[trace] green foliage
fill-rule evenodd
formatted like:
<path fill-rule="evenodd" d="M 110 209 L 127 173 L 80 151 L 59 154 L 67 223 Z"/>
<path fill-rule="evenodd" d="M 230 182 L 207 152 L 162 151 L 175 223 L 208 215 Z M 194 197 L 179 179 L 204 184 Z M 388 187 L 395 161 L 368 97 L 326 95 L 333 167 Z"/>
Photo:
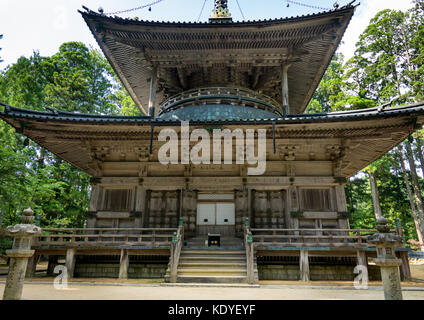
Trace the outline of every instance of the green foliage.
<path fill-rule="evenodd" d="M 87 48 L 84 44 L 75 42 L 61 44 L 58 52 L 50 57 L 42 57 L 36 52 L 29 58 L 23 57 L 0 73 L 0 101 L 16 106 L 37 110 L 43 110 L 48 107 L 69 112 L 94 113 L 101 114 L 137 113 L 129 100 L 129 96 L 116 79 L 115 75 L 106 60 L 98 51 Z M 0 212 L 4 211 L 2 225 L 16 224 L 24 208 L 31 206 L 36 214 L 36 220 L 44 227 L 83 227 L 88 209 L 90 189 L 90 177 L 18 133 L 10 126 L 3 122 L 0 122 L 0 194 Z"/>
<path fill-rule="evenodd" d="M 323 78 L 308 107 L 307 113 L 343 111 L 347 110 L 371 108 L 390 101 L 397 96 L 401 96 L 397 103 L 406 103 L 423 100 L 424 84 L 424 0 L 414 0 L 414 7 L 405 12 L 390 10 L 383 10 L 376 15 L 362 34 L 356 46 L 356 51 L 353 57 L 344 63 L 342 55 L 336 54 Z M 398 218 L 403 228 L 405 239 L 417 239 L 413 217 L 405 184 L 399 162 L 399 158 L 397 152 L 389 152 L 366 168 L 356 176 L 351 178 L 346 187 L 347 205 L 351 215 L 350 222 L 351 228 L 375 228 L 375 217 L 368 176 L 365 172 L 373 172 L 376 178 L 378 186 L 380 203 L 383 215 L 388 218 L 393 229 Z M 419 130 L 414 135 L 416 139 L 414 143 L 415 160 L 419 162 L 422 169 L 422 149 L 424 134 L 424 130 Z M 424 187 L 424 180 L 420 179 L 421 187 Z"/>
<path fill-rule="evenodd" d="M 0 255 L 4 255 L 6 254 L 6 250 L 11 249 L 13 244 L 13 239 L 9 237 L 6 237 L 0 236 Z"/>

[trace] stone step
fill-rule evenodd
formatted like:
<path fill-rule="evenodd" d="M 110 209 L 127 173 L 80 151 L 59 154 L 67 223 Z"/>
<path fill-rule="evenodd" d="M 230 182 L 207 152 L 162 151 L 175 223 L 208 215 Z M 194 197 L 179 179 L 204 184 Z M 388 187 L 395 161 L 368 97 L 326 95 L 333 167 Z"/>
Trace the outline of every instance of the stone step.
<path fill-rule="evenodd" d="M 188 262 L 202 262 L 207 263 L 218 262 L 236 263 L 245 262 L 246 258 L 242 257 L 226 256 L 202 256 L 198 255 L 194 256 L 186 256 L 182 257 L 181 255 L 179 262 L 181 263 Z"/>
<path fill-rule="evenodd" d="M 180 262 L 178 267 L 180 268 L 201 267 L 212 267 L 216 268 L 223 267 L 231 268 L 229 267 L 237 268 L 242 267 L 246 268 L 247 263 L 244 261 L 235 261 L 237 262 L 229 261 L 210 261 L 206 262 L 202 261 L 203 262 L 196 261 L 192 261 L 188 262 L 186 261 L 182 261 L 184 262 Z"/>
<path fill-rule="evenodd" d="M 209 268 L 197 268 L 199 269 L 191 268 L 179 268 L 178 271 L 178 275 L 197 275 L 199 274 L 207 276 L 212 275 L 217 275 L 215 276 L 221 275 L 230 276 L 228 275 L 242 276 L 246 276 L 247 272 L 245 268 L 238 269 L 232 268 L 219 268 L 215 269 Z"/>
<path fill-rule="evenodd" d="M 178 275 L 177 278 L 177 282 L 182 283 L 246 283 L 247 280 L 245 275 L 241 276 L 229 276 L 231 275 L 224 276 L 220 275 L 214 276 L 202 276 Z"/>
<path fill-rule="evenodd" d="M 213 250 L 193 249 L 183 249 L 180 255 L 199 255 L 197 254 L 204 255 L 210 255 L 210 256 L 215 255 L 219 255 L 232 256 L 230 255 L 239 256 L 246 256 L 246 252 L 242 250 Z"/>
<path fill-rule="evenodd" d="M 178 267 L 178 272 L 181 270 L 207 270 L 218 271 L 223 269 L 234 270 L 239 270 L 245 272 L 246 272 L 247 268 L 247 267 L 246 263 L 202 263 L 195 262 L 191 263 L 180 263 Z M 255 263 L 254 268 L 254 269 L 257 273 L 257 266 Z M 170 268 L 169 265 L 166 271 L 168 273 L 170 272 Z"/>

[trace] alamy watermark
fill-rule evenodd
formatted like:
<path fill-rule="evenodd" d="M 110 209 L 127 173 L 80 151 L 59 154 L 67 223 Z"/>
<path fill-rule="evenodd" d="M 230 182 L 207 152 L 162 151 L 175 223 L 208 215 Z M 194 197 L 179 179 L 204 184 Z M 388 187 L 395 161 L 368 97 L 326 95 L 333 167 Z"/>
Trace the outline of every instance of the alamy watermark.
<path fill-rule="evenodd" d="M 233 164 L 234 160 L 236 164 L 245 164 L 246 161 L 251 166 L 247 168 L 247 175 L 263 175 L 266 170 L 266 129 L 246 129 L 245 133 L 242 129 L 236 129 L 232 131 L 228 129 L 212 129 L 212 164 Z M 166 142 L 159 150 L 158 157 L 160 163 L 164 165 L 173 164 L 179 164 L 179 153 L 181 153 L 181 164 L 211 164 L 211 139 L 210 132 L 205 129 L 195 129 L 190 133 L 190 126 L 188 121 L 181 121 L 181 141 L 179 141 L 178 133 L 173 129 L 168 128 L 161 130 L 158 140 L 162 142 Z M 236 148 L 235 160 L 233 157 L 233 142 L 234 138 L 236 142 L 235 150 Z M 198 142 L 193 146 L 190 150 L 190 142 Z M 255 141 L 257 142 L 255 149 Z"/>
<path fill-rule="evenodd" d="M 54 283 L 53 284 L 55 289 L 57 290 L 68 289 L 68 271 L 66 266 L 61 265 L 57 265 L 54 269 L 54 274 L 60 274 L 54 279 Z"/>
<path fill-rule="evenodd" d="M 354 269 L 354 274 L 358 274 L 357 275 L 354 280 L 354 285 L 355 289 L 360 290 L 364 290 L 368 289 L 368 268 L 364 265 L 357 265 Z"/>

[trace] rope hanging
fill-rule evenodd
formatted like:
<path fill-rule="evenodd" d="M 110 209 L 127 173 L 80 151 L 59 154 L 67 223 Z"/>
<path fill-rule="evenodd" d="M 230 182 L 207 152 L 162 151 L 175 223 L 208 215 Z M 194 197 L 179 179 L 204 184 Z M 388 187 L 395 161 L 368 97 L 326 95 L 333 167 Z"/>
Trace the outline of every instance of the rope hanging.
<path fill-rule="evenodd" d="M 240 5 L 238 0 L 236 0 L 238 7 L 242 16 L 243 20 L 246 20 Z"/>
<path fill-rule="evenodd" d="M 307 4 L 296 1 L 290 0 L 286 0 L 289 7 L 289 4 L 293 4 L 297 5 L 314 9 L 323 10 L 327 11 L 332 9 L 316 6 Z"/>
<path fill-rule="evenodd" d="M 147 7 L 150 7 L 155 5 L 159 3 L 165 1 L 163 0 L 156 0 L 156 1 L 140 6 L 135 8 L 124 10 L 114 12 L 106 13 L 104 14 L 107 15 L 117 15 L 129 12 L 131 12 L 143 9 Z"/>
<path fill-rule="evenodd" d="M 207 1 L 208 0 L 204 0 L 204 2 L 201 10 L 197 21 L 200 21 L 201 16 L 203 12 L 205 5 Z"/>

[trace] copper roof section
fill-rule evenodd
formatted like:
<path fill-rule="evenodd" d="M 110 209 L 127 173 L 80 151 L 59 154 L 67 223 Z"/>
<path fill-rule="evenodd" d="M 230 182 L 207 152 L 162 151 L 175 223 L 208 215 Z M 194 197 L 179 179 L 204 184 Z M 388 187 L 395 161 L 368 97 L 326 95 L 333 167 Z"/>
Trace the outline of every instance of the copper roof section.
<path fill-rule="evenodd" d="M 356 6 L 349 5 L 340 9 L 322 13 L 298 17 L 260 21 L 235 22 L 223 24 L 203 23 L 138 21 L 116 17 L 109 17 L 90 11 L 81 13 L 102 50 L 137 105 L 147 113 L 149 93 L 149 81 L 153 67 L 157 67 L 159 74 L 159 92 L 156 100 L 159 104 L 168 97 L 190 89 L 215 85 L 247 88 L 260 92 L 281 102 L 281 77 L 283 64 L 291 64 L 289 71 L 289 96 L 292 113 L 302 113 L 306 108 L 312 96 L 332 58 L 353 15 Z"/>
<path fill-rule="evenodd" d="M 342 176 L 349 177 L 379 158 L 405 139 L 424 124 L 424 103 L 385 109 L 377 108 L 327 114 L 293 115 L 285 118 L 263 119 L 218 120 L 212 121 L 204 120 L 190 121 L 190 126 L 195 127 L 221 126 L 225 128 L 266 128 L 268 137 L 268 149 L 272 150 L 273 127 L 275 127 L 275 136 L 277 141 L 290 139 L 294 141 L 331 141 L 335 139 L 348 142 L 351 147 L 342 164 Z M 0 118 L 10 124 L 19 132 L 27 136 L 54 154 L 91 175 L 95 175 L 96 167 L 94 159 L 111 148 L 120 148 L 125 144 L 132 145 L 134 155 L 141 150 L 148 153 L 150 142 L 156 149 L 158 133 L 162 127 L 172 127 L 178 130 L 182 122 L 173 120 L 147 117 L 134 117 L 91 115 L 63 112 L 59 111 L 47 112 L 33 111 L 6 106 L 5 111 L 0 114 Z M 269 156 L 272 160 L 275 156 L 270 150 Z M 154 134 L 152 140 L 152 129 Z"/>

